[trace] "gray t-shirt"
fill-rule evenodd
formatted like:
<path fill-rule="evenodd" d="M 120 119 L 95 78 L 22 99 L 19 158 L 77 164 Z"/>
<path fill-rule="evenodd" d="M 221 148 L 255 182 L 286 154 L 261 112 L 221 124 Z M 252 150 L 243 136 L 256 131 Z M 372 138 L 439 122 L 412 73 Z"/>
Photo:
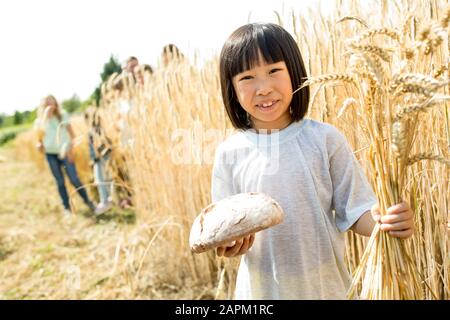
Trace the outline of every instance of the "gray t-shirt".
<path fill-rule="evenodd" d="M 252 248 L 242 257 L 237 278 L 236 299 L 345 299 L 350 280 L 344 261 L 345 240 L 343 232 L 347 230 L 366 212 L 376 203 L 376 198 L 361 168 L 344 136 L 333 126 L 308 119 L 304 119 L 272 134 L 257 133 L 253 130 L 239 131 L 228 138 L 218 146 L 215 155 L 212 178 L 212 201 L 217 201 L 234 194 L 253 191 L 266 193 L 279 202 L 285 213 L 285 219 L 281 224 L 257 233 Z"/>

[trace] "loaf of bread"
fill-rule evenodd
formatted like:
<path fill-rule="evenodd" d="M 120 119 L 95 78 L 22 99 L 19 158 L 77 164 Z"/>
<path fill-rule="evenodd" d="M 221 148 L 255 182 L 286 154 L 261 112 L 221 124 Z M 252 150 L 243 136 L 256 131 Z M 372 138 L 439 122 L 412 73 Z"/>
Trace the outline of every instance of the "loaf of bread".
<path fill-rule="evenodd" d="M 263 193 L 252 192 L 250 193 L 242 193 L 231 196 L 209 205 L 201 211 L 194 221 L 191 230 L 189 240 L 191 250 L 196 253 L 201 253 L 220 246 L 225 245 L 233 241 L 278 224 L 283 221 L 284 215 L 282 208 L 274 199 Z"/>

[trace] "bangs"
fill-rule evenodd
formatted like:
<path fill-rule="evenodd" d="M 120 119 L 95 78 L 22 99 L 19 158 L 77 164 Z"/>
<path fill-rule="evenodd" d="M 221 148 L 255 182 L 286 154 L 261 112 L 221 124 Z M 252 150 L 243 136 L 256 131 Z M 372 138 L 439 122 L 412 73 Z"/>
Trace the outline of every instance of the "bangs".
<path fill-rule="evenodd" d="M 272 32 L 265 32 L 265 28 L 253 28 L 253 30 L 249 30 L 237 41 L 234 44 L 229 51 L 230 63 L 229 68 L 230 76 L 233 77 L 238 74 L 246 71 L 260 64 L 260 59 L 269 64 L 280 62 L 285 60 L 282 49 L 279 42 L 274 36 Z"/>

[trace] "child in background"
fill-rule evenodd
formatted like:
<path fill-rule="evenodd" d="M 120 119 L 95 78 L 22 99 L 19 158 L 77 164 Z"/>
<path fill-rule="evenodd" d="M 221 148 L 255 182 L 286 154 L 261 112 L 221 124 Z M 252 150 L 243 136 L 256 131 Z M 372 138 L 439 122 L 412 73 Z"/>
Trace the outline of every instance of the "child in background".
<path fill-rule="evenodd" d="M 161 63 L 163 67 L 167 67 L 168 66 L 172 63 L 178 63 L 182 62 L 185 58 L 184 54 L 181 51 L 175 44 L 170 43 L 170 44 L 165 45 L 162 50 L 161 57 Z"/>
<path fill-rule="evenodd" d="M 153 73 L 153 69 L 150 65 L 146 64 L 142 64 L 144 65 L 136 65 L 133 70 L 133 73 L 135 77 L 136 81 L 136 83 L 139 87 L 143 87 L 146 82 Z"/>
<path fill-rule="evenodd" d="M 135 74 L 134 76 L 134 71 L 135 67 L 139 65 L 139 59 L 134 56 L 130 56 L 126 61 L 123 67 L 122 68 L 122 77 L 126 77 L 131 76 L 136 82 Z"/>
<path fill-rule="evenodd" d="M 69 197 L 65 185 L 62 168 L 64 168 L 71 183 L 90 210 L 95 211 L 95 206 L 89 198 L 78 177 L 73 156 L 73 142 L 75 135 L 70 124 L 69 115 L 61 109 L 57 101 L 54 96 L 50 95 L 43 99 L 43 104 L 40 108 L 38 117 L 35 124 L 42 134 L 40 134 L 37 146 L 39 151 L 45 153 L 46 158 L 50 169 L 55 179 L 64 208 L 63 212 L 65 217 L 71 217 L 71 207 L 69 201 Z"/>
<path fill-rule="evenodd" d="M 85 119 L 88 124 L 88 134 L 89 152 L 92 163 L 95 183 L 97 186 L 100 201 L 94 212 L 98 215 L 102 214 L 110 210 L 112 205 L 111 192 L 112 183 L 106 168 L 111 152 L 111 141 L 103 134 L 100 115 L 93 109 L 88 109 L 85 114 Z"/>
<path fill-rule="evenodd" d="M 279 202 L 285 213 L 285 219 L 283 223 L 254 235 L 248 236 L 228 245 L 217 248 L 217 255 L 231 257 L 243 254 L 237 277 L 235 297 L 239 299 L 344 299 L 351 280 L 344 262 L 344 232 L 350 229 L 359 234 L 369 236 L 376 222 L 381 223 L 381 230 L 389 232 L 394 237 L 407 238 L 413 234 L 413 214 L 408 204 L 403 202 L 388 209 L 387 214 L 381 217 L 375 196 L 350 147 L 344 136 L 333 126 L 304 118 L 309 105 L 309 89 L 305 88 L 295 93 L 307 76 L 301 54 L 295 41 L 287 31 L 275 24 L 254 24 L 239 27 L 226 41 L 220 54 L 220 76 L 222 95 L 227 114 L 237 132 L 220 144 L 216 150 L 212 176 L 212 201 L 218 201 L 228 196 L 244 192 L 264 192 Z"/>

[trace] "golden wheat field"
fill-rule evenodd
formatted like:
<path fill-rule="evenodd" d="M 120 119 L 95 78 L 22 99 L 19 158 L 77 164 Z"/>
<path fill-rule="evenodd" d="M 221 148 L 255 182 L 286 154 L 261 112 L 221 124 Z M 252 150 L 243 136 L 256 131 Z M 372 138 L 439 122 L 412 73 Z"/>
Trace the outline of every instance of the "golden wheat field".
<path fill-rule="evenodd" d="M 63 220 L 55 186 L 42 155 L 34 148 L 37 133 L 32 130 L 19 135 L 12 147 L 0 150 L 0 183 L 3 191 L 0 200 L 0 299 L 232 299 L 239 258 L 227 259 L 217 257 L 213 251 L 198 256 L 190 251 L 188 239 L 191 225 L 197 214 L 210 203 L 210 187 L 212 163 L 216 146 L 234 131 L 223 106 L 220 90 L 218 57 L 200 65 L 195 61 L 176 59 L 145 78 L 143 84 L 122 78 L 122 90 L 115 89 L 116 74 L 104 84 L 98 113 L 113 148 L 109 169 L 114 177 L 116 191 L 131 194 L 132 206 L 126 209 L 116 206 L 104 216 L 95 217 L 88 213 L 78 197 L 72 196 L 78 214 L 69 222 Z M 312 99 L 307 117 L 333 124 L 345 134 L 384 208 L 401 199 L 407 199 L 415 212 L 416 233 L 409 241 L 395 241 L 376 231 L 369 240 L 349 232 L 346 239 L 346 262 L 353 279 L 348 298 L 379 299 L 417 299 L 450 300 L 450 187 L 450 124 L 449 95 L 450 41 L 449 34 L 450 6 L 446 0 L 386 1 L 336 1 L 331 16 L 322 16 L 312 10 L 297 12 L 289 10 L 277 13 L 279 23 L 294 35 L 302 53 L 310 79 L 305 84 L 311 86 Z M 72 120 L 77 137 L 75 160 L 81 179 L 92 197 L 97 197 L 89 161 L 86 123 L 81 115 L 73 115 Z M 133 106 L 125 117 L 119 112 L 123 100 Z"/>

